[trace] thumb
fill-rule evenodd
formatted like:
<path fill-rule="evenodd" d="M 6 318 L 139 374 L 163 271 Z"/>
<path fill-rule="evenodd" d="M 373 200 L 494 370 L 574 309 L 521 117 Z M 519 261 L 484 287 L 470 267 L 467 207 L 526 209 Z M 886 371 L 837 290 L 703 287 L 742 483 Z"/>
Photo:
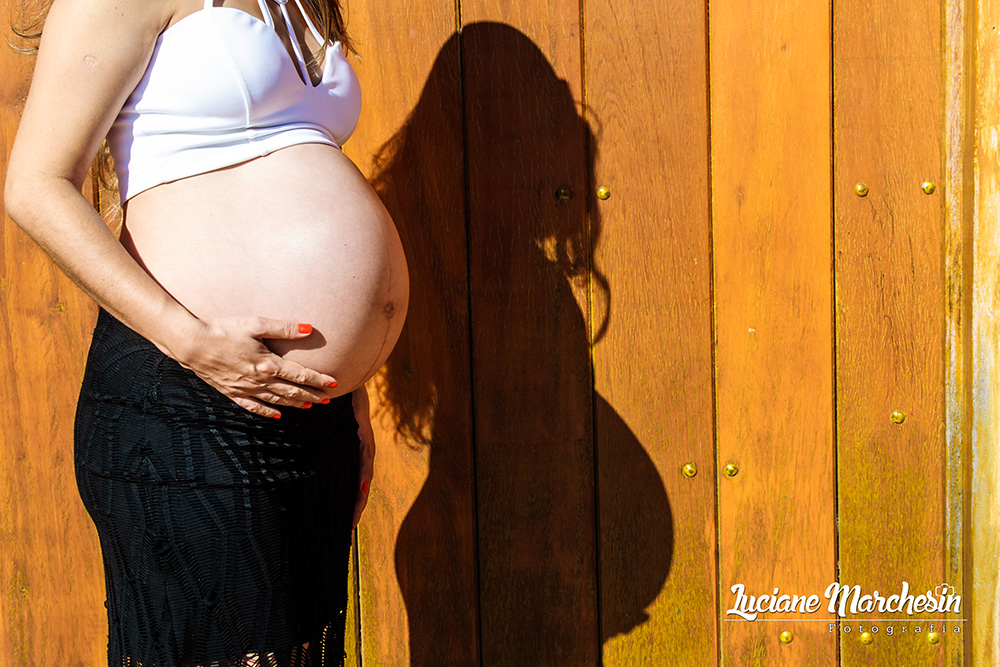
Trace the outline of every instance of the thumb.
<path fill-rule="evenodd" d="M 303 338 L 311 334 L 312 330 L 311 324 L 294 322 L 261 317 L 249 318 L 248 327 L 250 335 L 255 338 L 288 339 L 296 339 Z"/>

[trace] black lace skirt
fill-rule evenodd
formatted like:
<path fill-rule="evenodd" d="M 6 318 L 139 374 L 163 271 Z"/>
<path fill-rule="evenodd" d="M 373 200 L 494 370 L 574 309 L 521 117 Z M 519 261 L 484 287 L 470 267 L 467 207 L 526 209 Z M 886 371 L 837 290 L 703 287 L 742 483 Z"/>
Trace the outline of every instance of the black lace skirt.
<path fill-rule="evenodd" d="M 349 395 L 307 409 L 283 407 L 281 419 L 264 418 L 245 411 L 102 309 L 91 345 L 75 423 L 75 465 L 80 494 L 99 534 L 105 570 L 109 627 L 108 660 L 115 667 L 226 667 L 244 664 L 277 667 L 323 667 L 342 664 L 352 512 L 358 488 L 359 438 Z"/>

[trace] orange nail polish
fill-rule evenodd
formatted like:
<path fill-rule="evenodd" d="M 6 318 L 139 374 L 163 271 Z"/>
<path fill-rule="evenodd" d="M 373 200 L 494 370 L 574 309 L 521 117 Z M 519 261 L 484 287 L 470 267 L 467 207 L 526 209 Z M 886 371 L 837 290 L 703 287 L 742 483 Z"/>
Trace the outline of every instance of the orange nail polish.
<path fill-rule="evenodd" d="M 324 398 L 321 402 L 321 404 L 328 404 L 330 401 L 330 399 L 328 398 Z"/>
<path fill-rule="evenodd" d="M 307 402 L 302 405 L 303 410 L 304 409 L 313 407 L 311 402 Z"/>
<path fill-rule="evenodd" d="M 339 385 L 338 384 L 335 380 L 333 383 L 332 381 L 329 385 L 330 388 L 335 388 Z"/>
<path fill-rule="evenodd" d="M 306 334 L 311 333 L 312 329 L 312 325 L 305 323 L 298 324 L 298 329 L 299 333 Z"/>
<path fill-rule="evenodd" d="M 277 413 L 271 416 L 276 419 L 280 419 L 281 416 L 280 413 Z"/>

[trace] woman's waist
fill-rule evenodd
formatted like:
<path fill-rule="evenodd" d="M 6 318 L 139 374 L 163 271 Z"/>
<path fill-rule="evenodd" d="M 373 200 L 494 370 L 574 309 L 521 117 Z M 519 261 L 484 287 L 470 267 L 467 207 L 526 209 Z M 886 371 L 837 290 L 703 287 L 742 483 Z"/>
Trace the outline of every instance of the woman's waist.
<path fill-rule="evenodd" d="M 199 482 L 222 486 L 272 483 L 314 475 L 321 460 L 337 455 L 336 448 L 356 445 L 356 430 L 351 397 L 344 395 L 305 410 L 285 407 L 283 420 L 269 419 L 246 411 L 160 351 L 154 345 L 102 310 L 96 327 L 79 400 L 76 421 L 76 465 L 101 476 L 147 483 L 176 483 Z"/>

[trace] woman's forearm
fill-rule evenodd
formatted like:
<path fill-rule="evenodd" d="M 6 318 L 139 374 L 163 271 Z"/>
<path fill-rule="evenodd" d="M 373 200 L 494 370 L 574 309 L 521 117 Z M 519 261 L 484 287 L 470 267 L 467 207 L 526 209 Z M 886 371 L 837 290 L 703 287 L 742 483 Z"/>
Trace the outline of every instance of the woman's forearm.
<path fill-rule="evenodd" d="M 7 179 L 4 201 L 8 214 L 54 261 L 75 283 L 111 314 L 154 344 L 167 355 L 178 360 L 186 355 L 185 345 L 199 325 L 199 321 L 172 297 L 134 261 L 90 203 L 69 179 L 12 172 Z"/>
<path fill-rule="evenodd" d="M 352 406 L 359 424 L 363 426 L 367 424 L 370 429 L 370 407 L 369 398 L 365 384 L 363 384 L 352 392 Z"/>

